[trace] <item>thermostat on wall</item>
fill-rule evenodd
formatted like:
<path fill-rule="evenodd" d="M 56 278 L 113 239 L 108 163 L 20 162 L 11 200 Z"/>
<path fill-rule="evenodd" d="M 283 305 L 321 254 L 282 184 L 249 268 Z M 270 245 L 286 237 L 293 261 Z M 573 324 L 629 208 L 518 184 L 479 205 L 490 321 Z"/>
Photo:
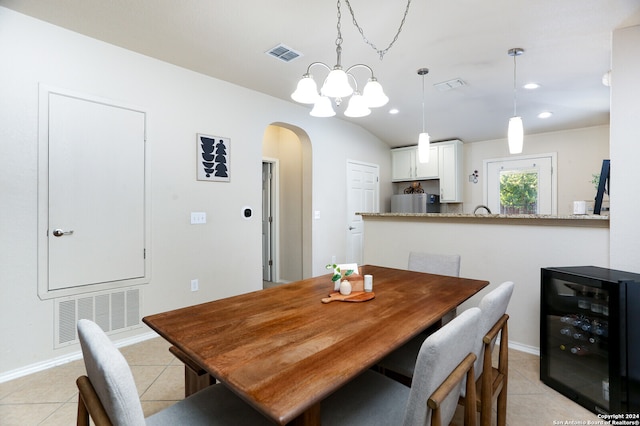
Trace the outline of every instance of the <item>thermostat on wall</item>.
<path fill-rule="evenodd" d="M 242 208 L 242 214 L 243 218 L 248 220 L 252 217 L 253 213 L 252 208 L 247 206 L 246 206 Z"/>

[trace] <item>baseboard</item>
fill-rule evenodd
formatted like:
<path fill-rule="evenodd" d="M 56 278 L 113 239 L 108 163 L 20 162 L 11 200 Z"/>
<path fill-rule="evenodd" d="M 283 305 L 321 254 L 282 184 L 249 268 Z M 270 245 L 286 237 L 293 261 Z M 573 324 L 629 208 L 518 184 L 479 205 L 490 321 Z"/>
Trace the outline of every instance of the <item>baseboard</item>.
<path fill-rule="evenodd" d="M 509 348 L 512 349 L 523 352 L 538 356 L 540 355 L 540 351 L 539 347 L 535 347 L 511 341 L 509 343 Z"/>
<path fill-rule="evenodd" d="M 25 376 L 32 374 L 65 364 L 82 358 L 82 353 L 78 346 L 78 350 L 74 352 L 58 357 L 23 367 L 0 374 L 0 383 L 2 383 Z M 154 338 L 159 336 L 154 332 L 149 332 L 145 333 L 113 342 L 116 347 L 123 347 L 128 346 Z"/>

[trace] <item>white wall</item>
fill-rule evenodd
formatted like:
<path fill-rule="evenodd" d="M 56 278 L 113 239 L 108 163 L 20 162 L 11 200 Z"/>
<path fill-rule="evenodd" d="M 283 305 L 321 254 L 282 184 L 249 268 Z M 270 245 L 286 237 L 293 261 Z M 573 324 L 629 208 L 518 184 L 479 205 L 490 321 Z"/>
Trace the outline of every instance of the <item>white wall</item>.
<path fill-rule="evenodd" d="M 38 87 L 39 83 L 139 106 L 148 112 L 148 141 L 151 171 L 151 234 L 152 282 L 143 287 L 143 315 L 259 289 L 261 285 L 261 226 L 260 222 L 262 141 L 265 130 L 271 123 L 282 122 L 304 129 L 310 138 L 313 153 L 312 208 L 321 212 L 321 219 L 312 221 L 313 275 L 326 273 L 324 266 L 333 254 L 343 258 L 346 251 L 346 158 L 380 164 L 382 182 L 390 182 L 388 146 L 359 127 L 337 119 L 319 120 L 309 116 L 307 108 L 270 97 L 91 39 L 0 7 L 0 153 L 3 163 L 0 174 L 0 380 L 21 368 L 37 365 L 79 351 L 77 346 L 53 350 L 53 301 L 41 301 L 37 296 L 37 181 Z M 195 178 L 196 132 L 231 138 L 231 183 L 198 182 Z M 207 211 L 207 225 L 189 226 L 190 211 Z M 254 220 L 246 220 L 241 217 L 242 206 L 254 207 Z M 189 283 L 192 278 L 200 279 L 200 291 L 191 293 Z M 382 199 L 389 198 L 391 184 L 382 186 Z M 143 329 L 119 336 L 126 337 L 148 331 Z M 105 148 L 105 160 L 114 153 Z"/>
<path fill-rule="evenodd" d="M 557 215 L 567 215 L 573 213 L 573 201 L 581 200 L 594 201 L 596 190 L 591 182 L 592 175 L 600 173 L 603 158 L 609 160 L 609 126 L 596 126 L 587 128 L 531 135 L 525 135 L 524 147 L 522 155 L 530 155 L 557 152 L 558 204 Z M 483 187 L 486 183 L 483 173 L 483 160 L 489 159 L 514 157 L 509 154 L 506 139 L 499 139 L 468 144 L 464 144 L 464 213 L 471 213 L 475 206 L 486 203 L 483 198 Z M 474 170 L 479 170 L 478 184 L 470 183 L 467 178 Z"/>
<path fill-rule="evenodd" d="M 615 31 L 613 35 L 611 131 L 611 216 L 611 268 L 640 273 L 640 228 L 638 224 L 638 214 L 640 210 L 640 193 L 636 176 L 640 162 L 640 85 L 638 81 L 640 74 L 640 56 L 637 51 L 640 44 L 640 26 L 634 26 Z"/>

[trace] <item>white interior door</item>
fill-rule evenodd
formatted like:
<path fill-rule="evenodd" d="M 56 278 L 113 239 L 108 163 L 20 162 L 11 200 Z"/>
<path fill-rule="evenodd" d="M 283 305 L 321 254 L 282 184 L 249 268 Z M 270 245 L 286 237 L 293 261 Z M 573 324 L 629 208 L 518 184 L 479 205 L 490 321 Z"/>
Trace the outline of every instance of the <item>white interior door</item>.
<path fill-rule="evenodd" d="M 347 233 L 347 254 L 346 263 L 352 263 L 363 264 L 363 218 L 355 213 L 362 212 L 374 213 L 379 212 L 379 166 L 348 160 L 347 165 L 347 222 L 348 226 Z"/>
<path fill-rule="evenodd" d="M 46 153 L 48 157 L 46 164 L 40 164 L 46 171 L 41 177 L 45 193 L 40 200 L 46 200 L 46 222 L 42 224 L 40 232 L 46 232 L 46 247 L 41 256 L 45 256 L 46 274 L 38 273 L 47 283 L 47 291 L 51 291 L 146 278 L 145 248 L 146 226 L 145 184 L 145 113 L 103 102 L 46 90 L 41 98 L 48 115 L 41 125 L 41 154 Z"/>

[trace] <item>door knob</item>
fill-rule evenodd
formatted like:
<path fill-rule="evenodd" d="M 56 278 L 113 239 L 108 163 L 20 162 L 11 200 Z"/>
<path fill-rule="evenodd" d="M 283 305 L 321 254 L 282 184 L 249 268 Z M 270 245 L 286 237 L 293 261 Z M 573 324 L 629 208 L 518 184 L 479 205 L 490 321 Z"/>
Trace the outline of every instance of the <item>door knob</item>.
<path fill-rule="evenodd" d="M 357 228 L 350 226 L 348 228 L 349 230 L 353 230 Z"/>
<path fill-rule="evenodd" d="M 57 237 L 60 237 L 64 235 L 70 235 L 74 233 L 74 231 L 72 230 L 68 231 L 64 231 L 61 229 L 56 229 L 53 231 L 53 235 Z"/>

